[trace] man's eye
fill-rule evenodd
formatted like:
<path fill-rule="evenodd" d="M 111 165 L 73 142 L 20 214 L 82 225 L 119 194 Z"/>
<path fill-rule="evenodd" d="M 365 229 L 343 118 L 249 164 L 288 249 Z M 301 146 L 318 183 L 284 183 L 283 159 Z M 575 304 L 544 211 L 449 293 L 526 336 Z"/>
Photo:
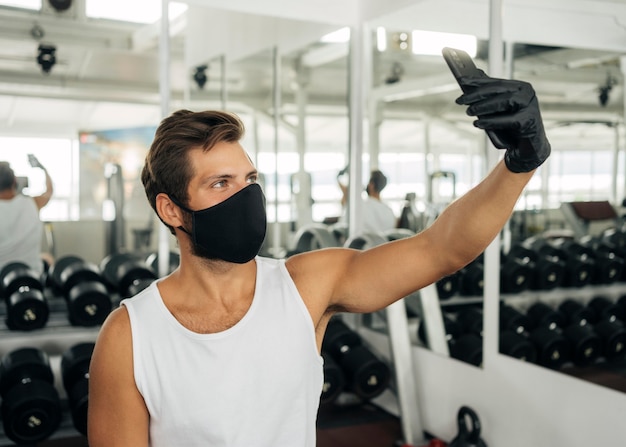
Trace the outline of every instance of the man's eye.
<path fill-rule="evenodd" d="M 256 176 L 252 176 L 254 177 L 249 177 L 248 179 L 248 183 L 256 183 L 258 179 L 257 178 Z"/>

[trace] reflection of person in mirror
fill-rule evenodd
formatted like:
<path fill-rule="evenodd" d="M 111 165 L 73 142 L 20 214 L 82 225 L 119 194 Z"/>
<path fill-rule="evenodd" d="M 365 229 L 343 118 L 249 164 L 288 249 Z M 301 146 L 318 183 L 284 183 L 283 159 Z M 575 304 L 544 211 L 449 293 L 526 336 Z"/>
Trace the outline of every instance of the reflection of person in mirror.
<path fill-rule="evenodd" d="M 47 263 L 51 262 L 50 255 L 42 253 L 43 224 L 40 219 L 39 212 L 49 201 L 53 192 L 53 184 L 47 170 L 34 155 L 29 155 L 29 161 L 32 167 L 42 169 L 45 174 L 45 191 L 40 195 L 32 197 L 23 195 L 18 188 L 18 183 L 14 171 L 7 162 L 0 162 L 0 217 L 0 268 L 11 262 L 23 262 L 37 272 L 42 273 L 44 269 L 44 258 Z"/>
<path fill-rule="evenodd" d="M 180 266 L 167 276 L 156 280 L 136 296 L 124 300 L 107 318 L 98 335 L 90 365 L 88 426 L 90 447 L 253 446 L 290 447 L 316 447 L 316 422 L 324 380 L 321 347 L 329 321 L 337 312 L 372 313 L 460 269 L 479 256 L 501 230 L 537 167 L 547 158 L 550 151 L 533 88 L 525 82 L 488 78 L 466 79 L 474 88 L 456 100 L 472 115 L 480 115 L 475 126 L 506 133 L 508 146 L 504 157 L 480 183 L 447 207 L 433 224 L 418 234 L 364 250 L 336 247 L 309 251 L 280 260 L 259 255 L 268 228 L 264 196 L 253 161 L 242 145 L 243 125 L 235 114 L 217 111 L 194 112 L 181 110 L 164 119 L 157 130 L 142 172 L 142 180 L 151 207 L 177 240 L 180 250 Z"/>
<path fill-rule="evenodd" d="M 391 208 L 381 200 L 380 194 L 387 184 L 387 177 L 379 170 L 372 170 L 370 176 L 368 183 L 365 189 L 367 196 L 362 202 L 362 223 L 364 232 L 373 232 L 377 233 L 392 229 L 397 226 L 397 219 Z M 348 193 L 348 186 L 341 181 L 341 176 L 338 174 L 338 183 L 342 193 L 341 203 L 344 210 L 341 220 L 345 220 L 346 208 Z"/>

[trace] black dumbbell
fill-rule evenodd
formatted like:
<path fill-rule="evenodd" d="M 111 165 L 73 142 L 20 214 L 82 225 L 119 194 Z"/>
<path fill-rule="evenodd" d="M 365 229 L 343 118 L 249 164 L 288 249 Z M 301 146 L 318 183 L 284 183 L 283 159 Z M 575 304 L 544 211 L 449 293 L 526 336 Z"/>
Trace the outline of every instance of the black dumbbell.
<path fill-rule="evenodd" d="M 591 282 L 594 284 L 611 284 L 622 278 L 624 270 L 624 259 L 619 256 L 619 251 L 611 244 L 607 242 L 590 235 L 580 238 L 580 245 L 587 249 L 586 253 L 595 260 L 595 267 Z"/>
<path fill-rule="evenodd" d="M 484 268 L 482 258 L 479 257 L 462 269 L 460 271 L 460 287 L 459 291 L 462 296 L 482 296 L 484 288 Z"/>
<path fill-rule="evenodd" d="M 475 366 L 479 366 L 482 364 L 483 352 L 483 341 L 481 336 L 474 333 L 464 333 L 457 338 L 450 340 L 449 345 L 450 356 L 456 359 Z"/>
<path fill-rule="evenodd" d="M 333 356 L 323 351 L 322 355 L 324 363 L 323 368 L 324 382 L 320 399 L 320 404 L 329 404 L 336 400 L 343 390 L 345 386 L 345 379 L 342 371 L 338 364 L 334 361 Z"/>
<path fill-rule="evenodd" d="M 592 324 L 595 324 L 603 320 L 608 320 L 612 321 L 621 320 L 621 309 L 610 299 L 604 296 L 595 296 L 588 302 L 587 307 L 591 313 Z"/>
<path fill-rule="evenodd" d="M 54 378 L 47 354 L 36 348 L 25 347 L 10 352 L 4 356 L 0 362 L 0 386 L 2 421 L 5 435 L 14 442 L 18 444 L 35 444 L 48 438 L 59 428 L 62 418 L 62 410 L 60 398 L 54 384 Z"/>
<path fill-rule="evenodd" d="M 508 329 L 507 330 L 501 331 L 499 335 L 499 352 L 506 355 L 531 363 L 535 362 L 537 358 L 537 352 L 536 348 L 530 340 L 524 334 Z"/>
<path fill-rule="evenodd" d="M 521 292 L 528 289 L 534 280 L 535 271 L 534 270 L 534 264 L 527 258 L 523 259 L 515 256 L 505 256 L 501 256 L 500 277 L 500 292 L 513 294 Z"/>
<path fill-rule="evenodd" d="M 553 369 L 558 369 L 564 364 L 570 361 L 571 357 L 571 346 L 569 341 L 564 336 L 559 328 L 555 325 L 553 330 L 549 326 L 541 325 L 532 329 L 528 335 L 528 339 L 535 347 L 537 355 L 536 362 L 541 365 Z"/>
<path fill-rule="evenodd" d="M 506 304 L 501 304 L 499 314 L 499 323 L 500 331 L 511 331 L 518 334 L 522 334 L 528 332 L 531 326 L 531 323 L 528 317 L 518 310 L 511 306 Z"/>
<path fill-rule="evenodd" d="M 43 284 L 39 275 L 24 263 L 14 262 L 4 266 L 0 273 L 0 292 L 5 301 L 7 310 L 6 321 L 7 327 L 12 330 L 32 330 L 39 329 L 45 326 L 48 320 L 50 311 L 47 300 L 43 293 Z"/>
<path fill-rule="evenodd" d="M 483 314 L 482 309 L 472 306 L 460 309 L 456 314 L 456 323 L 460 326 L 462 333 L 471 333 L 482 336 L 483 328 Z"/>
<path fill-rule="evenodd" d="M 571 345 L 572 360 L 575 365 L 580 366 L 587 366 L 595 362 L 602 352 L 602 341 L 600 337 L 594 330 L 590 324 L 575 324 L 570 325 L 563 329 L 563 334 L 569 341 Z"/>
<path fill-rule="evenodd" d="M 447 314 L 443 312 L 442 316 L 445 334 L 444 335 L 447 343 L 454 339 L 458 337 L 462 334 L 462 330 L 459 324 L 452 318 Z M 423 320 L 419 325 L 417 334 L 419 339 L 424 345 L 429 346 L 429 344 L 426 335 L 426 324 Z"/>
<path fill-rule="evenodd" d="M 341 319 L 333 318 L 328 325 L 322 345 L 322 350 L 329 353 L 341 368 L 346 380 L 346 388 L 351 390 L 355 394 L 365 400 L 369 400 L 383 393 L 389 384 L 391 373 L 387 364 L 380 360 L 363 344 L 360 336 L 349 328 Z"/>
<path fill-rule="evenodd" d="M 54 284 L 52 288 L 65 298 L 67 304 L 69 321 L 73 326 L 83 326 L 87 327 L 102 324 L 112 309 L 113 305 L 112 300 L 98 266 L 75 256 L 70 256 L 60 259 L 53 267 L 52 280 Z"/>
<path fill-rule="evenodd" d="M 565 265 L 559 258 L 535 251 L 532 246 L 539 244 L 536 239 L 531 239 L 513 245 L 510 250 L 508 256 L 520 259 L 529 263 L 533 273 L 532 280 L 529 284 L 529 288 L 535 290 L 550 290 L 560 286 L 563 280 Z"/>
<path fill-rule="evenodd" d="M 545 303 L 540 301 L 537 301 L 530 306 L 526 312 L 526 315 L 529 319 L 532 328 L 544 327 L 553 330 L 557 328 L 563 328 L 566 324 L 566 317 L 559 311 L 554 309 Z"/>
<path fill-rule="evenodd" d="M 132 296 L 142 290 L 158 277 L 155 272 L 144 260 L 133 254 L 127 253 L 115 253 L 104 258 L 100 265 L 100 269 L 103 273 L 104 278 L 113 290 L 119 294 L 123 299 Z"/>
<path fill-rule="evenodd" d="M 566 317 L 566 323 L 561 327 L 566 327 L 572 325 L 577 325 L 581 326 L 590 323 L 594 320 L 594 312 L 580 302 L 570 298 L 568 298 L 561 302 L 558 306 L 559 311 Z"/>
<path fill-rule="evenodd" d="M 91 342 L 87 342 L 74 345 L 64 352 L 61 359 L 61 372 L 63 385 L 68 397 L 69 406 L 74 427 L 83 435 L 87 436 L 87 416 L 88 402 L 89 380 L 89 366 L 95 344 Z"/>
<path fill-rule="evenodd" d="M 609 362 L 622 362 L 626 357 L 626 329 L 620 320 L 615 320 L 603 319 L 593 326 L 594 330 L 602 340 L 602 351 L 601 355 Z"/>
<path fill-rule="evenodd" d="M 456 272 L 452 274 L 442 278 L 436 282 L 436 287 L 438 294 L 439 300 L 446 300 L 452 297 L 458 293 L 460 289 L 461 281 L 461 272 Z"/>
<path fill-rule="evenodd" d="M 577 242 L 568 238 L 560 238 L 552 241 L 551 244 L 561 255 L 565 263 L 565 271 L 562 286 L 567 287 L 583 287 L 591 283 L 596 268 L 595 257 L 590 255 L 589 250 Z"/>

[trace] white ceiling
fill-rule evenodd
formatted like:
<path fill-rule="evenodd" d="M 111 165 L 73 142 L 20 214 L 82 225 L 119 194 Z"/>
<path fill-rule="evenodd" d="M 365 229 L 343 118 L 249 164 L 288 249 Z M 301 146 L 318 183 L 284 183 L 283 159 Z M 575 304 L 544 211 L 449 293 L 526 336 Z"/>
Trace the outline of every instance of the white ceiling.
<path fill-rule="evenodd" d="M 188 13 L 170 23 L 169 77 L 171 93 L 170 108 L 220 108 L 224 97 L 229 108 L 242 112 L 253 112 L 270 123 L 273 94 L 273 45 L 281 50 L 281 101 L 285 114 L 297 110 L 295 91 L 296 67 L 304 67 L 307 103 L 309 146 L 333 148 L 341 147 L 347 139 L 348 62 L 346 44 L 321 44 L 316 40 L 330 30 L 357 23 L 360 16 L 370 27 L 385 26 L 390 35 L 415 28 L 473 33 L 483 42 L 476 62 L 486 69 L 486 39 L 489 35 L 489 3 L 485 0 L 377 0 L 315 0 L 310 2 L 190 0 Z M 76 135 L 77 131 L 157 125 L 161 115 L 159 40 L 160 24 L 144 25 L 85 19 L 83 11 L 84 0 L 75 0 L 69 12 L 57 13 L 47 5 L 40 13 L 0 7 L 0 135 Z M 622 61 L 626 55 L 626 1 L 571 0 L 512 0 L 504 2 L 503 38 L 516 43 L 513 77 L 530 81 L 534 85 L 553 136 L 577 143 L 582 132 L 614 145 L 614 134 L 604 125 L 563 125 L 572 122 L 623 122 L 624 107 Z M 449 147 L 459 140 L 459 135 L 474 135 L 470 121 L 453 101 L 460 92 L 440 57 L 414 55 L 391 47 L 385 54 L 374 53 L 374 96 L 387 99 L 391 93 L 403 95 L 409 99 L 385 102 L 382 112 L 385 122 L 380 139 L 411 151 L 423 143 L 423 122 L 430 122 L 430 140 L 435 147 Z M 35 60 L 39 43 L 55 44 L 57 61 L 49 74 L 44 74 Z M 207 62 L 209 81 L 202 91 L 191 79 L 194 65 Z M 404 73 L 401 81 L 390 86 L 384 83 L 393 63 L 401 63 Z M 609 78 L 614 81 L 606 107 L 599 106 L 599 89 Z M 39 41 L 31 33 L 36 25 L 46 33 Z M 296 121 L 285 115 L 286 130 Z M 226 77 L 222 83 L 222 60 Z"/>

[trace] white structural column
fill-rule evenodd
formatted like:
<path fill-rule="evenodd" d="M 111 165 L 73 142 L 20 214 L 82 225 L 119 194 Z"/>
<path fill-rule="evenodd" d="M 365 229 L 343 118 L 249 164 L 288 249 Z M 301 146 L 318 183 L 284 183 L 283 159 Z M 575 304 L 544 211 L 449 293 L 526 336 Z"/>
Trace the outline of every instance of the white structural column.
<path fill-rule="evenodd" d="M 159 38 L 159 89 L 161 101 L 161 116 L 164 118 L 168 116 L 170 112 L 170 47 L 169 20 L 169 0 L 162 0 L 161 32 Z M 170 241 L 171 235 L 168 229 L 165 225 L 159 225 L 158 252 L 158 276 L 162 277 L 167 274 L 169 267 L 169 263 Z"/>
<path fill-rule="evenodd" d="M 498 354 L 499 331 L 498 322 L 499 318 L 500 256 L 500 237 L 499 233 L 485 251 L 484 264 L 484 298 L 483 302 L 484 316 L 483 363 L 487 368 L 491 357 Z M 502 57 L 503 51 L 502 29 L 503 13 L 502 0 L 490 0 L 489 19 L 490 23 L 489 42 L 489 76 L 494 77 L 503 77 L 503 61 Z M 491 170 L 496 164 L 500 155 L 485 136 L 485 141 L 488 146 L 486 151 L 487 159 L 487 169 Z"/>

